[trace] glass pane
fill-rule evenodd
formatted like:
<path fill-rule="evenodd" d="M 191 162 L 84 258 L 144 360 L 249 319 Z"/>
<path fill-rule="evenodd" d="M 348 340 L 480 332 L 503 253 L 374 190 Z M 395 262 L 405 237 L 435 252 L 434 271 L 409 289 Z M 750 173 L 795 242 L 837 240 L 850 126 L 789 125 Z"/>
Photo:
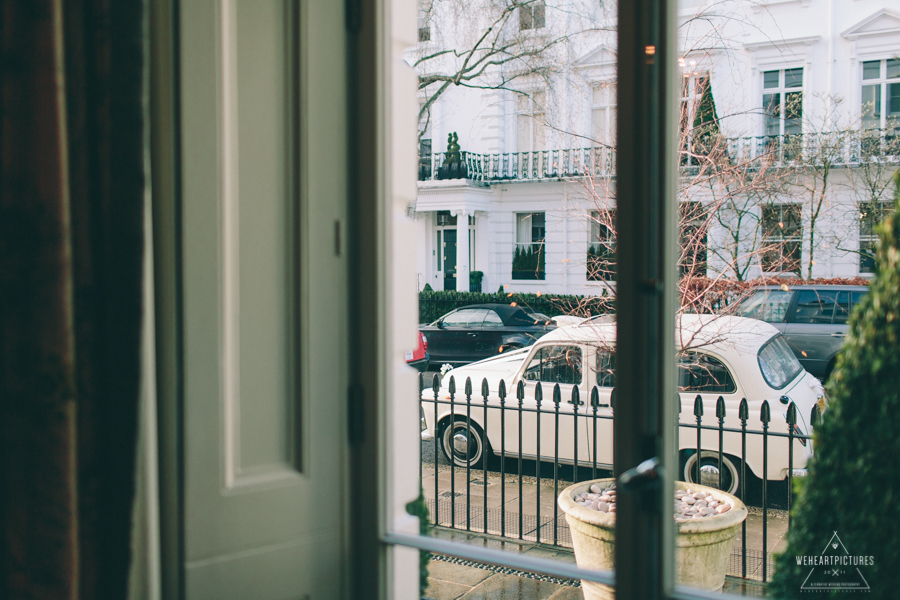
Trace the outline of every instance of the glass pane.
<path fill-rule="evenodd" d="M 886 77 L 889 79 L 900 78 L 900 59 L 890 59 L 886 61 Z"/>
<path fill-rule="evenodd" d="M 765 134 L 771 136 L 780 135 L 780 104 L 781 96 L 777 92 L 776 94 L 767 94 L 763 95 L 763 108 L 765 115 Z"/>
<path fill-rule="evenodd" d="M 888 102 L 887 118 L 890 119 L 900 118 L 900 83 L 888 84 L 888 95 L 887 104 Z"/>
<path fill-rule="evenodd" d="M 863 126 L 865 128 L 876 128 L 880 127 L 881 121 L 881 84 L 862 86 L 861 111 Z"/>
<path fill-rule="evenodd" d="M 880 75 L 881 61 L 867 61 L 863 63 L 863 80 L 875 79 L 879 79 Z"/>
<path fill-rule="evenodd" d="M 527 152 L 532 149 L 531 136 L 531 124 L 532 118 L 528 115 L 521 114 L 517 116 L 517 152 Z"/>
<path fill-rule="evenodd" d="M 615 354 L 610 352 L 604 352 L 598 351 L 596 355 L 596 384 L 600 387 L 609 387 L 611 388 L 615 386 Z"/>
<path fill-rule="evenodd" d="M 785 81 L 784 88 L 797 88 L 803 86 L 803 68 L 797 68 L 795 69 L 789 69 L 785 70 Z"/>
<path fill-rule="evenodd" d="M 800 133 L 802 125 L 801 121 L 802 115 L 802 92 L 790 92 L 785 95 L 785 135 L 791 134 Z"/>
<path fill-rule="evenodd" d="M 802 370 L 802 366 L 782 336 L 777 335 L 764 345 L 758 354 L 758 362 L 763 375 L 769 385 L 775 389 L 781 389 L 793 380 Z"/>
<path fill-rule="evenodd" d="M 545 214 L 541 212 L 539 213 L 532 213 L 531 234 L 531 242 L 535 243 L 538 242 L 543 242 L 545 237 Z"/>
<path fill-rule="evenodd" d="M 503 322 L 499 315 L 493 310 L 488 310 L 483 322 L 483 327 L 503 327 Z"/>
<path fill-rule="evenodd" d="M 763 73 L 764 81 L 762 86 L 766 89 L 779 87 L 779 78 L 780 72 L 776 70 L 777 71 L 768 71 Z"/>
<path fill-rule="evenodd" d="M 779 323 L 784 321 L 793 293 L 789 291 L 765 291 L 758 292 L 741 303 L 735 313 L 740 316 L 757 319 L 771 323 Z"/>
<path fill-rule="evenodd" d="M 851 292 L 851 299 L 850 297 L 851 305 L 851 311 L 862 299 L 868 292 L 863 291 L 858 292 Z"/>
<path fill-rule="evenodd" d="M 837 304 L 837 292 L 830 290 L 803 290 L 798 293 L 798 301 L 794 321 L 798 323 L 828 324 L 832 323 L 836 302 Z"/>
<path fill-rule="evenodd" d="M 534 131 L 534 139 L 533 150 L 538 151 L 547 150 L 547 129 L 543 114 L 535 114 L 533 119 Z"/>
<path fill-rule="evenodd" d="M 594 109 L 591 113 L 592 128 L 591 135 L 592 140 L 600 144 L 608 144 L 608 132 L 606 116 L 607 110 L 605 109 Z"/>
<path fill-rule="evenodd" d="M 721 361 L 714 357 L 696 352 L 689 352 L 679 358 L 678 369 L 678 388 L 680 392 L 715 393 L 733 393 L 737 390 L 734 380 L 729 370 Z"/>
<path fill-rule="evenodd" d="M 859 267 L 860 273 L 870 274 L 875 272 L 875 241 L 871 240 L 865 240 L 860 242 L 860 256 Z"/>
<path fill-rule="evenodd" d="M 550 346 L 542 349 L 539 380 L 545 383 L 577 385 L 581 383 L 582 373 L 582 355 L 581 348 L 577 346 Z"/>
<path fill-rule="evenodd" d="M 846 291 L 838 293 L 838 298 L 833 319 L 833 324 L 845 324 L 847 323 L 850 311 L 850 293 Z"/>

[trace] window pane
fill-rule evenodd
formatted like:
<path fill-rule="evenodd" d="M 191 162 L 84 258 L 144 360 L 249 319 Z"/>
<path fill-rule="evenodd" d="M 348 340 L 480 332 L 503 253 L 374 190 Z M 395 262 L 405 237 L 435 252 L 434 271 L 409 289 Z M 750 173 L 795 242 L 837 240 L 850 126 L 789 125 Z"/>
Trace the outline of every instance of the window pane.
<path fill-rule="evenodd" d="M 763 95 L 763 108 L 765 115 L 765 134 L 771 136 L 780 134 L 780 94 L 767 94 Z"/>
<path fill-rule="evenodd" d="M 532 213 L 516 213 L 516 234 L 517 238 L 516 240 L 518 244 L 525 244 L 531 242 Z"/>
<path fill-rule="evenodd" d="M 532 22 L 535 29 L 541 28 L 545 27 L 545 7 L 543 2 L 537 2 L 533 7 L 532 14 L 533 12 Z"/>
<path fill-rule="evenodd" d="M 795 69 L 789 69 L 785 70 L 785 88 L 797 88 L 803 86 L 803 68 L 797 68 Z"/>
<path fill-rule="evenodd" d="M 766 89 L 771 88 L 775 88 L 779 87 L 779 73 L 781 72 L 777 71 L 769 71 L 763 73 L 764 78 L 763 87 Z"/>
<path fill-rule="evenodd" d="M 779 323 L 784 321 L 789 304 L 793 295 L 791 291 L 779 291 L 760 291 L 741 303 L 736 312 L 737 315 L 760 320 L 771 323 Z"/>
<path fill-rule="evenodd" d="M 553 346 L 542 349 L 540 382 L 576 385 L 581 384 L 582 372 L 582 357 L 581 348 L 577 346 Z"/>
<path fill-rule="evenodd" d="M 847 323 L 850 311 L 850 293 L 845 291 L 838 294 L 838 301 L 835 307 L 835 311 L 833 321 L 834 324 L 845 324 Z"/>
<path fill-rule="evenodd" d="M 801 121 L 802 115 L 802 92 L 790 92 L 785 95 L 785 105 L 784 109 L 785 115 L 785 134 L 792 134 L 801 132 L 802 125 Z"/>
<path fill-rule="evenodd" d="M 861 113 L 864 128 L 875 128 L 880 127 L 881 119 L 881 83 L 874 85 L 862 85 Z"/>
<path fill-rule="evenodd" d="M 443 321 L 444 327 L 470 327 L 474 323 L 480 325 L 484 318 L 484 314 L 481 310 L 473 309 L 463 309 L 454 312 L 446 316 Z"/>
<path fill-rule="evenodd" d="M 547 130 L 543 114 L 535 114 L 533 118 L 534 136 L 533 150 L 538 151 L 547 150 Z"/>
<path fill-rule="evenodd" d="M 881 61 L 867 61 L 863 63 L 863 80 L 874 79 L 880 79 L 880 71 Z"/>
<path fill-rule="evenodd" d="M 728 369 L 722 362 L 715 358 L 707 355 L 694 352 L 689 352 L 679 358 L 678 371 L 678 389 L 682 392 L 715 393 L 733 393 L 737 390 L 734 380 Z"/>
<path fill-rule="evenodd" d="M 778 335 L 764 345 L 758 354 L 758 363 L 764 377 L 771 387 L 775 389 L 780 389 L 784 387 L 790 382 L 802 371 L 802 367 L 782 336 Z"/>
<path fill-rule="evenodd" d="M 488 310 L 483 322 L 483 327 L 502 327 L 503 323 L 501 319 L 497 313 L 492 310 Z"/>
<path fill-rule="evenodd" d="M 598 351 L 596 355 L 596 377 L 597 385 L 601 387 L 615 387 L 615 354 L 608 352 L 602 352 Z"/>
<path fill-rule="evenodd" d="M 837 292 L 829 290 L 803 290 L 798 293 L 798 302 L 794 320 L 798 323 L 831 324 L 833 319 L 835 308 L 837 301 Z"/>
<path fill-rule="evenodd" d="M 437 260 L 437 271 L 442 271 L 442 258 L 443 254 L 442 239 L 442 230 L 437 230 L 437 241 L 436 252 L 435 252 Z"/>
<path fill-rule="evenodd" d="M 861 291 L 863 292 L 851 292 L 851 311 L 860 302 L 867 292 Z"/>
<path fill-rule="evenodd" d="M 606 116 L 606 109 L 594 109 L 591 113 L 591 123 L 592 127 L 591 136 L 594 141 L 600 144 L 607 144 L 609 140 Z"/>
<path fill-rule="evenodd" d="M 605 89 L 603 85 L 592 86 L 592 104 L 595 106 L 601 106 L 606 104 L 606 98 Z"/>
<path fill-rule="evenodd" d="M 526 152 L 532 150 L 531 137 L 531 117 L 528 115 L 521 114 L 517 116 L 517 152 Z"/>
<path fill-rule="evenodd" d="M 869 240 L 860 241 L 860 260 L 859 269 L 861 273 L 875 273 L 875 241 Z"/>
<path fill-rule="evenodd" d="M 886 77 L 889 79 L 900 78 L 900 59 L 890 59 L 886 61 L 887 63 L 887 72 Z"/>
<path fill-rule="evenodd" d="M 889 118 L 900 118 L 900 83 L 888 84 L 888 97 L 887 101 L 888 105 L 887 116 Z"/>
<path fill-rule="evenodd" d="M 530 7 L 524 7 L 519 9 L 519 26 L 520 30 L 529 30 L 533 28 L 532 11 Z"/>

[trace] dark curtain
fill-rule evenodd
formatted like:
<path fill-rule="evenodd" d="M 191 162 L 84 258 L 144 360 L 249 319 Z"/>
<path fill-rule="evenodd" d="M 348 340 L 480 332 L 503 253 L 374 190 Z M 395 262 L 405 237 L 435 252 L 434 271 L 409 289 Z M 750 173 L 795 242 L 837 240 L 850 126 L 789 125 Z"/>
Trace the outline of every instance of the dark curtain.
<path fill-rule="evenodd" d="M 8 598 L 122 598 L 127 595 L 139 396 L 144 180 L 143 104 L 144 8 L 141 0 L 0 0 L 0 273 L 0 514 L 0 596 Z"/>

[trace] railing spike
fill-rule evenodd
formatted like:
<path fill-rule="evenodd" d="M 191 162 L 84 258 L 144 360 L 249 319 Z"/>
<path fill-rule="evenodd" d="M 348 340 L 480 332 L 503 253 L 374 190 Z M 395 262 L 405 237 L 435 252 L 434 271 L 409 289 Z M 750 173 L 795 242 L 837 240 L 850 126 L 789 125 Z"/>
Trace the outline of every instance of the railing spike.
<path fill-rule="evenodd" d="M 505 399 L 507 394 L 505 380 L 501 379 L 499 385 L 498 390 L 498 394 L 502 403 Z"/>
<path fill-rule="evenodd" d="M 451 375 L 448 387 L 449 393 L 452 397 L 455 394 L 456 390 L 455 377 Z"/>
<path fill-rule="evenodd" d="M 762 423 L 767 424 L 771 421 L 771 413 L 770 406 L 767 400 L 764 400 L 762 404 L 761 409 L 760 418 Z"/>
<path fill-rule="evenodd" d="M 439 374 L 435 374 L 432 381 L 432 389 L 435 395 L 439 393 L 441 386 L 441 378 Z"/>
<path fill-rule="evenodd" d="M 726 414 L 726 410 L 724 398 L 720 395 L 717 400 L 716 407 L 716 417 L 720 419 L 725 418 Z"/>
<path fill-rule="evenodd" d="M 580 400 L 580 393 L 577 385 L 572 387 L 571 397 L 570 402 L 573 406 L 579 406 L 584 404 Z"/>
<path fill-rule="evenodd" d="M 490 392 L 489 390 L 489 386 L 488 382 L 486 378 L 483 378 L 482 382 L 481 391 L 483 397 L 486 398 L 488 397 Z"/>
<path fill-rule="evenodd" d="M 519 379 L 516 391 L 516 396 L 518 400 L 520 405 L 522 404 L 525 396 L 525 387 L 524 380 Z"/>
<path fill-rule="evenodd" d="M 698 394 L 695 398 L 694 404 L 693 411 L 694 416 L 698 417 L 702 417 L 704 413 L 703 406 L 702 397 Z"/>
<path fill-rule="evenodd" d="M 595 409 L 599 407 L 600 402 L 599 401 L 599 391 L 597 386 L 593 386 L 591 391 L 590 402 L 591 407 L 595 408 Z"/>
<path fill-rule="evenodd" d="M 543 399 L 542 396 L 542 387 L 540 382 L 538 381 L 535 386 L 534 395 L 536 404 L 539 406 Z"/>
<path fill-rule="evenodd" d="M 746 422 L 749 418 L 749 411 L 748 404 L 746 398 L 742 398 L 739 407 L 739 419 Z"/>
<path fill-rule="evenodd" d="M 471 378 L 467 376 L 465 384 L 464 392 L 469 398 L 472 394 L 472 385 Z"/>
<path fill-rule="evenodd" d="M 792 427 L 797 424 L 797 411 L 795 403 L 792 401 L 788 407 L 786 418 L 788 425 Z"/>
<path fill-rule="evenodd" d="M 610 394 L 610 407 L 613 411 L 615 409 L 616 395 L 616 389 L 615 387 L 611 389 Z"/>
<path fill-rule="evenodd" d="M 561 392 L 560 387 L 558 383 L 555 383 L 553 389 L 552 402 L 558 406 L 561 402 Z"/>

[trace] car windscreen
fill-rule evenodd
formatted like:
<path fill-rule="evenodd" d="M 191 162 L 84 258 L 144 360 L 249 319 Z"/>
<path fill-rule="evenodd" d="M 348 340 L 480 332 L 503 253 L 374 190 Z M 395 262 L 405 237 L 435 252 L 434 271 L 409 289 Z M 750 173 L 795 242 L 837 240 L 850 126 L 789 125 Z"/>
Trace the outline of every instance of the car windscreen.
<path fill-rule="evenodd" d="M 739 316 L 756 319 L 771 323 L 779 323 L 784 321 L 793 293 L 792 291 L 776 290 L 760 290 L 741 302 L 737 309 L 735 314 Z"/>
<path fill-rule="evenodd" d="M 802 371 L 801 365 L 782 336 L 776 335 L 762 346 L 758 355 L 758 361 L 762 374 L 769 385 L 774 389 L 782 389 Z"/>

